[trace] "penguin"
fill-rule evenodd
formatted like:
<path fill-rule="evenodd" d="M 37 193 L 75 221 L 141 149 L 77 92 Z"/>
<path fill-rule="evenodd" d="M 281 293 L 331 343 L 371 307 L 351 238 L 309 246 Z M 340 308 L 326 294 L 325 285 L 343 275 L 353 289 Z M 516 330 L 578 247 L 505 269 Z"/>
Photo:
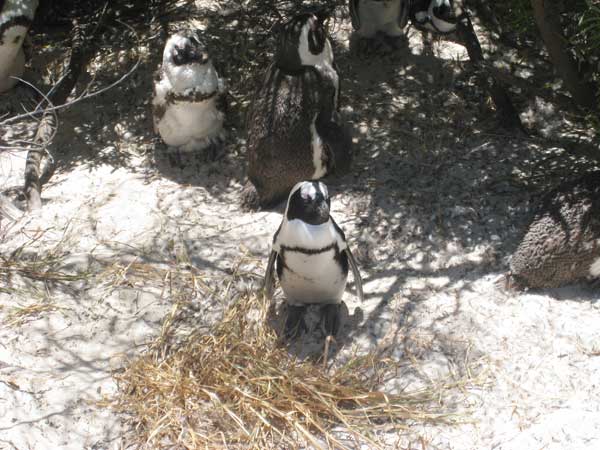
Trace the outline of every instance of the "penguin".
<path fill-rule="evenodd" d="M 548 193 L 542 200 L 531 220 L 523 237 L 510 261 L 509 284 L 522 288 L 554 288 L 586 279 L 595 282 L 600 281 L 600 170 L 596 170 L 572 181 L 563 183 Z"/>
<path fill-rule="evenodd" d="M 225 116 L 225 106 L 226 93 L 225 82 L 219 76 L 211 60 L 205 44 L 197 31 L 185 30 L 172 35 L 167 41 L 163 53 L 162 64 L 156 75 L 154 83 L 153 112 L 154 130 L 168 146 L 176 150 L 176 158 L 181 164 L 181 152 L 190 152 L 208 149 L 214 157 L 215 146 L 223 139 L 223 124 Z"/>
<path fill-rule="evenodd" d="M 454 32 L 458 23 L 453 4 L 453 0 L 413 0 L 411 7 L 411 22 L 418 27 L 437 33 L 446 34 Z"/>
<path fill-rule="evenodd" d="M 34 15 L 38 5 L 38 0 L 0 0 L 0 93 L 7 91 L 16 85 L 18 80 L 13 77 L 21 77 L 23 73 L 25 64 L 25 56 L 22 46 L 27 32 L 33 21 Z"/>
<path fill-rule="evenodd" d="M 321 181 L 304 181 L 296 184 L 290 192 L 282 221 L 273 238 L 271 251 L 265 275 L 265 297 L 272 299 L 274 288 L 274 267 L 288 304 L 288 315 L 285 326 L 286 337 L 293 337 L 303 325 L 303 314 L 307 305 L 312 304 L 324 305 L 324 313 L 325 330 L 328 336 L 335 336 L 339 328 L 339 308 L 346 285 L 349 266 L 352 271 L 359 299 L 363 301 L 362 279 L 355 260 L 347 243 L 344 233 L 330 215 L 330 199 L 327 188 Z"/>
<path fill-rule="evenodd" d="M 348 126 L 342 122 L 339 116 L 340 80 L 331 43 L 327 36 L 324 24 L 327 14 L 321 11 L 298 14 L 280 27 L 274 60 L 267 70 L 264 78 L 257 88 L 247 116 L 246 130 L 247 140 L 248 180 L 243 200 L 245 206 L 253 209 L 271 207 L 284 199 L 294 185 L 303 180 L 316 180 L 334 172 L 340 173 L 348 170 L 352 157 L 352 140 Z"/>
<path fill-rule="evenodd" d="M 403 35 L 405 26 L 407 25 L 411 0 L 349 0 L 349 7 L 352 23 L 354 29 L 360 37 L 369 39 L 374 38 L 377 33 L 380 32 L 389 37 L 397 37 Z"/>

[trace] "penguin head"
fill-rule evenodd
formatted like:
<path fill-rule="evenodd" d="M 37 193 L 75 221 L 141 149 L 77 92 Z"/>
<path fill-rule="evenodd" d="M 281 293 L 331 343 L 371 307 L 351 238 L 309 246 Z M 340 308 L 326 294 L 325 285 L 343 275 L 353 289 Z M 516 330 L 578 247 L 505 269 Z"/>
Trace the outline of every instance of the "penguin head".
<path fill-rule="evenodd" d="M 170 37 L 167 42 L 163 54 L 163 64 L 170 64 L 176 66 L 181 66 L 193 64 L 204 65 L 208 64 L 210 60 L 206 47 L 197 33 L 191 30 L 186 30 L 177 33 Z"/>
<path fill-rule="evenodd" d="M 320 64 L 333 64 L 333 54 L 325 27 L 325 22 L 327 18 L 327 12 L 323 10 L 298 14 L 280 27 L 275 58 L 276 67 L 292 72 L 298 71 L 304 66 L 314 66 Z"/>
<path fill-rule="evenodd" d="M 454 10 L 452 0 L 432 0 L 429 9 L 429 14 L 431 22 L 435 30 L 441 33 L 449 33 L 455 30 L 457 23 L 457 19 Z"/>
<path fill-rule="evenodd" d="M 314 181 L 305 181 L 296 184 L 292 189 L 289 196 L 285 215 L 288 222 L 296 219 L 311 225 L 319 225 L 327 222 L 330 217 L 330 200 L 327 188 L 322 182 Z"/>

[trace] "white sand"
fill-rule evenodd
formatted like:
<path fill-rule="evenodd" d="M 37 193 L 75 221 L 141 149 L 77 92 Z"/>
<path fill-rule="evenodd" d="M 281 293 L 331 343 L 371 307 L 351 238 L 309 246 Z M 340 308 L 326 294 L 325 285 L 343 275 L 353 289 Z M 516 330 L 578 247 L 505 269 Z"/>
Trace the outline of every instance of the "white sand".
<path fill-rule="evenodd" d="M 560 165 L 586 165 L 569 160 L 561 149 L 491 131 L 475 119 L 491 115 L 485 104 L 468 92 L 455 95 L 459 46 L 443 45 L 437 55 L 427 56 L 414 34 L 411 49 L 360 64 L 345 53 L 338 62 L 343 72 L 342 100 L 346 117 L 354 124 L 359 155 L 351 175 L 326 181 L 333 195 L 333 215 L 346 232 L 362 268 L 366 301 L 361 306 L 349 292 L 346 299 L 349 311 L 343 326 L 341 359 L 355 346 L 367 350 L 384 345 L 399 358 L 416 358 L 397 379 L 397 386 L 415 386 L 450 373 L 462 378 L 469 367 L 487 383 L 470 388 L 459 403 L 464 411 L 471 410 L 473 423 L 441 427 L 417 426 L 387 441 L 433 449 L 600 449 L 600 330 L 600 293 L 590 287 L 572 287 L 545 292 L 511 294 L 496 284 L 528 215 L 530 191 L 560 179 Z M 96 103 L 83 103 L 61 116 L 65 129 L 82 123 L 83 132 L 59 134 L 58 141 L 69 144 L 67 168 L 57 173 L 43 193 L 44 208 L 15 222 L 0 221 L 0 254 L 4 259 L 25 243 L 21 260 L 56 255 L 55 271 L 91 274 L 82 280 L 49 284 L 13 273 L 0 281 L 0 319 L 0 448 L 35 449 L 118 448 L 122 444 L 120 418 L 94 402 L 117 390 L 110 373 L 136 354 L 159 330 L 162 319 L 171 306 L 170 294 L 133 276 L 130 264 L 142 263 L 163 270 L 189 263 L 207 278 L 222 279 L 245 252 L 256 256 L 255 271 L 262 274 L 272 236 L 280 221 L 279 212 L 245 213 L 237 206 L 243 171 L 241 129 L 231 130 L 225 159 L 181 172 L 154 158 L 148 105 L 150 73 L 140 71 L 136 94 L 126 90 L 99 97 Z M 23 154 L 0 157 L 0 186 L 18 185 L 23 169 Z M 52 305 L 56 308 L 26 318 L 25 323 L 9 324 L 16 307 L 37 303 Z M 144 117 L 125 124 L 136 138 L 112 130 L 118 117 Z M 207 305 L 206 314 L 198 315 L 198 327 L 217 318 L 220 305 Z"/>

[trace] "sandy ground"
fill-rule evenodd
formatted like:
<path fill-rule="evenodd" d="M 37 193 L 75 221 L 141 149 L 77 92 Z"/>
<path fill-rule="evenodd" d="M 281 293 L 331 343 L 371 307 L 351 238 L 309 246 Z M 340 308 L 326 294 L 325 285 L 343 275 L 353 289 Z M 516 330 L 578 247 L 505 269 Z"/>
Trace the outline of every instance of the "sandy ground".
<path fill-rule="evenodd" d="M 463 48 L 445 41 L 428 42 L 412 29 L 408 46 L 365 59 L 348 51 L 348 23 L 334 29 L 342 81 L 343 115 L 353 124 L 358 155 L 351 174 L 325 180 L 333 194 L 333 216 L 346 232 L 361 266 L 366 300 L 359 305 L 351 285 L 345 300 L 348 309 L 341 333 L 339 359 L 358 348 L 362 351 L 380 347 L 411 362 L 391 385 L 410 388 L 447 375 L 477 379 L 467 391 L 455 393 L 471 423 L 449 427 L 416 426 L 387 436 L 390 448 L 470 449 L 588 449 L 600 447 L 600 330 L 600 292 L 591 286 L 572 286 L 557 290 L 518 293 L 506 291 L 499 280 L 518 241 L 534 200 L 544 188 L 594 165 L 564 151 L 568 143 L 552 134 L 568 121 L 539 97 L 520 102 L 524 120 L 540 127 L 551 139 L 531 138 L 498 130 L 484 95 L 473 86 L 472 73 L 465 69 Z M 63 113 L 57 141 L 63 163 L 43 193 L 44 209 L 14 221 L 0 221 L 0 256 L 16 263 L 0 275 L 0 449 L 110 449 L 123 447 L 121 418 L 97 402 L 117 392 L 111 373 L 139 353 L 157 332 L 174 299 L 163 278 L 171 273 L 191 273 L 217 286 L 245 256 L 247 270 L 262 274 L 271 238 L 281 219 L 279 211 L 249 213 L 239 209 L 239 196 L 243 183 L 244 146 L 242 121 L 234 114 L 228 125 L 229 136 L 220 160 L 198 163 L 181 170 L 170 167 L 151 131 L 150 100 L 151 73 L 158 59 L 154 54 L 129 81 L 91 102 L 84 102 Z M 19 185 L 24 167 L 23 152 L 0 154 L 0 187 Z M 215 321 L 223 304 L 203 304 L 198 297 L 197 327 Z M 17 106 L 25 91 L 17 89 L 4 97 Z M 40 280 L 34 274 L 50 269 L 56 276 Z M 28 133 L 14 128 L 2 133 Z M 234 95 L 242 88 L 233 84 Z"/>

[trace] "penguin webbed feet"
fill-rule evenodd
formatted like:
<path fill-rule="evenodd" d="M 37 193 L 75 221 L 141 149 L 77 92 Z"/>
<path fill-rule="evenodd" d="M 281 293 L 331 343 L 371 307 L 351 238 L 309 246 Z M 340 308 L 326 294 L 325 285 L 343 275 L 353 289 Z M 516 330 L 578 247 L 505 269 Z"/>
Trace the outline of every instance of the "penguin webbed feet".
<path fill-rule="evenodd" d="M 325 333 L 327 337 L 335 337 L 339 331 L 340 325 L 340 304 L 327 304 L 322 308 L 323 314 L 323 324 Z"/>
<path fill-rule="evenodd" d="M 181 150 L 177 149 L 172 149 L 174 150 L 169 151 L 167 155 L 168 161 L 171 166 L 171 167 L 175 167 L 179 169 L 184 169 L 186 165 L 186 164 L 183 160 Z"/>
<path fill-rule="evenodd" d="M 386 34 L 382 34 L 380 38 L 384 43 L 387 48 L 394 50 L 398 50 L 402 48 L 407 46 L 407 41 L 408 41 L 407 37 L 403 34 L 403 35 L 394 36 Z"/>
<path fill-rule="evenodd" d="M 306 310 L 306 306 L 296 306 L 287 304 L 287 318 L 285 324 L 284 330 L 284 334 L 287 339 L 292 339 L 298 336 L 301 332 L 305 332 L 307 329 L 306 324 L 304 320 L 304 314 Z"/>
<path fill-rule="evenodd" d="M 299 336 L 300 334 L 308 331 L 308 327 L 304 319 L 304 315 L 308 305 L 296 306 L 287 304 L 287 316 L 284 329 L 284 334 L 287 339 L 292 339 Z M 340 327 L 340 304 L 328 304 L 321 307 L 322 321 L 322 326 L 327 339 L 335 338 L 339 331 Z"/>

